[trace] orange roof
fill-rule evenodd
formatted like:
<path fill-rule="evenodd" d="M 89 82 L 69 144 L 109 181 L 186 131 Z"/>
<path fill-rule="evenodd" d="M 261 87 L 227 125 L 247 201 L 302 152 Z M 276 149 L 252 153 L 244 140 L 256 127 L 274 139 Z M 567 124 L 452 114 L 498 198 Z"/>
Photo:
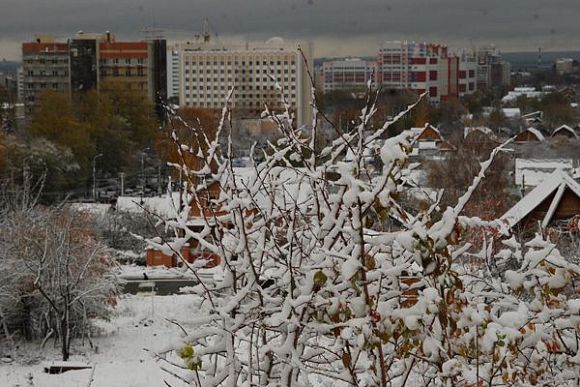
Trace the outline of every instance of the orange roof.
<path fill-rule="evenodd" d="M 44 52 L 64 52 L 64 53 L 68 52 L 68 43 L 44 43 L 32 42 L 22 43 L 22 50 L 23 54 L 39 53 Z"/>

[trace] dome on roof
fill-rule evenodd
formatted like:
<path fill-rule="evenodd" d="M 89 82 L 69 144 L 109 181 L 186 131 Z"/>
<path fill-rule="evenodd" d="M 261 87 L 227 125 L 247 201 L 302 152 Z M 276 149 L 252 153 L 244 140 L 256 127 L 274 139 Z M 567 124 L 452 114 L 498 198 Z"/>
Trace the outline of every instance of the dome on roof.
<path fill-rule="evenodd" d="M 276 36 L 271 38 L 266 41 L 266 44 L 271 45 L 283 45 L 285 42 L 283 38 L 281 37 Z"/>

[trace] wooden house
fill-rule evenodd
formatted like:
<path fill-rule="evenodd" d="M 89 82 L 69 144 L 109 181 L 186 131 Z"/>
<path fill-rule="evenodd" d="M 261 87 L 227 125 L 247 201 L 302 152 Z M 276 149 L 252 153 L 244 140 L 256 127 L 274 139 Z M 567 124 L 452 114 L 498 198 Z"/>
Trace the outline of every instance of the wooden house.
<path fill-rule="evenodd" d="M 464 127 L 464 143 L 469 145 L 486 144 L 492 144 L 498 146 L 500 142 L 494 132 L 490 128 L 483 126 L 479 126 L 475 127 Z"/>
<path fill-rule="evenodd" d="M 578 140 L 578 135 L 574 129 L 567 125 L 563 125 L 553 130 L 552 134 L 552 138 L 561 138 L 574 139 Z"/>
<path fill-rule="evenodd" d="M 427 154 L 437 154 L 441 152 L 452 151 L 457 150 L 454 146 L 447 141 L 446 141 L 437 128 L 427 122 L 424 127 L 415 127 L 410 129 L 413 134 L 414 134 L 415 138 L 413 149 L 411 156 L 417 156 Z"/>
<path fill-rule="evenodd" d="M 512 231 L 525 234 L 543 231 L 548 227 L 556 226 L 560 223 L 565 223 L 576 216 L 580 214 L 580 184 L 567 174 L 557 169 L 541 183 L 525 196 L 513 207 L 504 214 L 501 219 L 506 222 L 508 226 Z"/>
<path fill-rule="evenodd" d="M 517 135 L 516 136 L 514 141 L 517 143 L 541 142 L 545 139 L 544 135 L 537 129 L 533 127 L 530 127 L 522 131 Z"/>

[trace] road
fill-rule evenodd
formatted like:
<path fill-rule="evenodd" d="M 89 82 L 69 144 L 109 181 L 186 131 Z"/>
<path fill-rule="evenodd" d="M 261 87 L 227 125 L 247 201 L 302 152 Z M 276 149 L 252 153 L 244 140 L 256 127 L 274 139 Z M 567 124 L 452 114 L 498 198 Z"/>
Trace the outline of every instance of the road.
<path fill-rule="evenodd" d="M 153 291 L 158 295 L 163 295 L 178 294 L 180 288 L 188 286 L 194 286 L 199 282 L 194 279 L 178 279 L 165 278 L 161 279 L 150 279 L 146 280 L 136 279 L 119 279 L 124 293 L 135 294 L 142 292 L 148 292 Z"/>

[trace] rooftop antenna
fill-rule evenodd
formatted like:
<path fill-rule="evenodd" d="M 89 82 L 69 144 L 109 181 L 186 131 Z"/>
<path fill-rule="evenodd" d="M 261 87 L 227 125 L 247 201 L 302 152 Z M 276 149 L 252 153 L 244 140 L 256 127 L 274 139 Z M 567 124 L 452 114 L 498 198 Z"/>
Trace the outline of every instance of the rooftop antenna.
<path fill-rule="evenodd" d="M 146 27 L 141 30 L 141 32 L 145 34 L 145 41 L 161 40 L 165 38 L 165 32 L 166 31 L 161 28 L 151 27 Z"/>
<path fill-rule="evenodd" d="M 540 68 L 542 64 L 542 51 L 541 47 L 539 47 L 538 52 L 538 58 L 537 67 Z"/>
<path fill-rule="evenodd" d="M 210 41 L 210 36 L 211 38 L 209 24 L 209 20 L 206 16 L 203 21 L 202 30 L 203 42 L 205 43 L 209 43 Z"/>

